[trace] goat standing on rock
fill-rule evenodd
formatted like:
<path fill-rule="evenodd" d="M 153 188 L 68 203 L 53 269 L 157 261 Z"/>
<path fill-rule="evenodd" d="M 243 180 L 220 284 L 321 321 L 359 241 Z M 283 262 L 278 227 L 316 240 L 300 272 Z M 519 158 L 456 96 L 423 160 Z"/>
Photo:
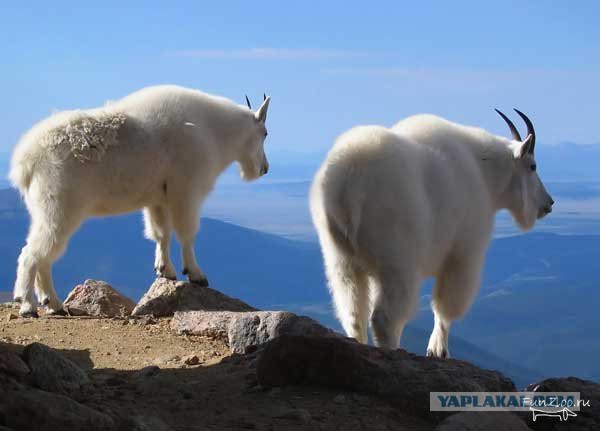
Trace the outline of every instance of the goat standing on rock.
<path fill-rule="evenodd" d="M 40 302 L 46 305 L 49 313 L 62 313 L 63 309 L 52 283 L 51 265 L 65 250 L 68 240 L 87 217 L 128 212 L 143 208 L 147 236 L 156 242 L 155 268 L 159 276 L 176 279 L 175 270 L 169 256 L 170 237 L 174 229 L 181 244 L 184 272 L 190 280 L 204 286 L 209 285 L 194 256 L 194 239 L 199 227 L 199 212 L 201 204 L 212 189 L 219 174 L 234 161 L 239 162 L 242 177 L 246 180 L 253 180 L 267 173 L 269 165 L 263 147 L 267 132 L 265 124 L 270 99 L 266 97 L 256 113 L 226 99 L 176 86 L 158 86 L 146 88 L 99 109 L 60 112 L 39 123 L 21 138 L 12 156 L 10 179 L 22 194 L 31 217 L 31 224 L 26 244 L 19 256 L 14 298 L 21 302 L 20 315 L 37 316 L 34 288 Z"/>
<path fill-rule="evenodd" d="M 459 125 L 431 115 L 419 115 L 408 118 L 391 128 L 368 126 L 354 128 L 339 137 L 314 179 L 310 196 L 311 212 L 320 240 L 330 289 L 338 316 L 348 336 L 367 343 L 366 324 L 369 316 L 375 345 L 387 348 L 397 348 L 404 327 L 417 307 L 419 286 L 426 277 L 436 277 L 432 301 L 435 322 L 427 350 L 429 356 L 448 357 L 448 335 L 451 322 L 465 314 L 478 291 L 485 253 L 490 240 L 495 212 L 507 208 L 523 231 L 532 228 L 536 220 L 551 212 L 553 201 L 538 176 L 534 157 L 535 133 L 531 121 L 517 110 L 529 129 L 523 141 L 513 123 L 498 111 L 510 128 L 513 140 L 493 135 L 481 129 Z"/>

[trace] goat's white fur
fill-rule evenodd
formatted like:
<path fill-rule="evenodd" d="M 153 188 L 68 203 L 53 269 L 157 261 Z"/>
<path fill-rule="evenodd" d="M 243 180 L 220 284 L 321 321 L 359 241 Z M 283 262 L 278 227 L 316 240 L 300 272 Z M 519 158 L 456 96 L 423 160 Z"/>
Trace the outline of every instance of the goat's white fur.
<path fill-rule="evenodd" d="M 12 156 L 10 179 L 21 192 L 31 216 L 31 224 L 26 244 L 19 257 L 14 297 L 22 301 L 21 315 L 35 314 L 34 287 L 40 302 L 46 304 L 52 313 L 63 309 L 52 284 L 51 265 L 63 252 L 70 237 L 87 217 L 127 212 L 143 208 L 147 237 L 157 242 L 155 266 L 159 275 L 175 279 L 175 270 L 169 256 L 170 237 L 174 228 L 182 247 L 183 265 L 191 281 L 205 282 L 205 278 L 194 257 L 194 238 L 199 226 L 199 208 L 221 172 L 234 161 L 239 162 L 242 177 L 247 180 L 254 180 L 268 171 L 268 163 L 262 146 L 266 135 L 265 121 L 270 98 L 266 98 L 256 113 L 223 98 L 176 86 L 158 86 L 146 88 L 98 109 L 60 112 L 40 122 L 21 138 Z"/>
<path fill-rule="evenodd" d="M 404 326 L 416 309 L 419 288 L 424 279 L 431 276 L 436 278 L 432 302 L 436 322 L 428 346 L 428 354 L 444 358 L 448 353 L 448 333 L 451 322 L 463 316 L 470 306 L 478 289 L 486 249 L 490 239 L 495 212 L 507 208 L 523 230 L 530 229 L 538 218 L 550 211 L 552 201 L 533 168 L 533 154 L 528 153 L 531 136 L 521 143 L 492 135 L 481 129 L 462 126 L 431 115 L 417 115 L 400 122 L 390 129 L 377 126 L 355 127 L 339 137 L 314 179 L 310 196 L 311 214 L 320 239 L 329 285 L 338 318 L 347 334 L 363 343 L 367 341 L 367 322 L 370 318 L 374 344 L 388 348 L 397 348 Z"/>

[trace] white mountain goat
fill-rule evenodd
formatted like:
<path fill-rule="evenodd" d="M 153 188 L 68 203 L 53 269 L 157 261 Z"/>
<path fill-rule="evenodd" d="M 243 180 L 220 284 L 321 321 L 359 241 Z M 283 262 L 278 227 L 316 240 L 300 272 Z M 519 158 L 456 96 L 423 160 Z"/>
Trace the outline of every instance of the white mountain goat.
<path fill-rule="evenodd" d="M 253 180 L 267 173 L 269 165 L 262 146 L 267 134 L 265 123 L 270 99 L 266 97 L 257 112 L 223 98 L 176 86 L 157 86 L 143 89 L 98 109 L 60 112 L 40 122 L 21 138 L 12 157 L 10 179 L 23 196 L 31 217 L 31 224 L 26 244 L 19 256 L 14 298 L 21 302 L 20 315 L 37 316 L 33 287 L 41 304 L 46 305 L 49 313 L 62 313 L 63 309 L 54 289 L 51 274 L 51 265 L 63 252 L 70 237 L 87 217 L 128 212 L 143 208 L 147 237 L 156 241 L 155 269 L 158 275 L 176 279 L 175 269 L 169 256 L 170 237 L 174 228 L 182 247 L 183 273 L 192 281 L 205 286 L 209 284 L 194 255 L 194 239 L 198 229 L 200 207 L 221 172 L 234 161 L 239 162 L 242 178 Z"/>
<path fill-rule="evenodd" d="M 459 125 L 431 115 L 420 115 L 407 118 L 390 129 L 376 126 L 355 127 L 339 137 L 314 179 L 310 196 L 311 211 L 322 249 L 329 286 L 338 317 L 347 335 L 364 343 L 368 342 L 366 324 L 369 317 L 374 344 L 387 348 L 397 348 L 404 327 L 417 307 L 419 288 L 424 279 L 431 276 L 436 278 L 432 302 L 436 322 L 427 347 L 428 356 L 448 357 L 448 335 L 451 322 L 465 315 L 478 290 L 484 257 L 491 235 L 495 212 L 507 208 L 523 231 L 532 228 L 536 220 L 551 212 L 553 201 L 537 174 L 534 156 L 535 132 L 529 118 L 517 111 L 528 126 L 528 135 L 524 141 L 511 121 L 498 111 L 511 128 L 513 140 L 493 135 L 481 129 Z"/>

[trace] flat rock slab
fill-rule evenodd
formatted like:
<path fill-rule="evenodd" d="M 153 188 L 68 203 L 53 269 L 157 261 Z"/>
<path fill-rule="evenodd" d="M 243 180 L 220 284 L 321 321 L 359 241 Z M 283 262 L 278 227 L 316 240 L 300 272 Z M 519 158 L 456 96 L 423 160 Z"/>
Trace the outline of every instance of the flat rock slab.
<path fill-rule="evenodd" d="M 68 295 L 64 303 L 64 307 L 68 310 L 71 315 L 80 316 L 91 316 L 108 317 L 125 316 L 130 315 L 135 306 L 133 301 L 120 293 L 107 283 L 103 281 L 93 280 L 88 279 L 82 284 L 76 286 Z"/>
<path fill-rule="evenodd" d="M 161 278 L 157 278 L 132 311 L 132 315 L 137 316 L 152 314 L 156 317 L 166 317 L 173 316 L 175 312 L 180 311 L 200 310 L 205 311 L 255 311 L 256 309 L 238 299 L 229 297 L 213 289 L 182 281 L 178 281 Z"/>
<path fill-rule="evenodd" d="M 218 312 L 194 311 L 185 311 L 183 312 L 176 312 L 171 322 L 171 328 L 178 333 L 208 336 L 208 337 L 226 339 L 233 353 L 245 353 L 249 347 L 263 344 L 282 335 L 299 335 L 332 336 L 337 334 L 310 318 L 283 311 L 262 311 L 238 312 L 222 311 Z"/>
<path fill-rule="evenodd" d="M 76 364 L 57 352 L 45 345 L 38 343 L 33 343 L 26 346 L 23 351 L 23 358 L 31 370 L 30 376 L 34 384 L 41 389 L 52 392 L 70 392 L 78 389 L 83 385 L 89 383 L 88 375 Z"/>
<path fill-rule="evenodd" d="M 485 370 L 463 361 L 449 359 L 443 360 L 414 355 L 401 349 L 390 351 L 361 344 L 351 339 L 339 337 L 324 337 L 283 335 L 266 344 L 260 355 L 257 366 L 257 374 L 259 382 L 263 387 L 275 387 L 287 385 L 304 385 L 323 386 L 335 389 L 370 394 L 387 399 L 409 414 L 416 414 L 433 419 L 440 419 L 448 414 L 444 412 L 429 412 L 429 399 L 431 391 L 514 391 L 515 387 L 513 382 L 498 372 Z"/>

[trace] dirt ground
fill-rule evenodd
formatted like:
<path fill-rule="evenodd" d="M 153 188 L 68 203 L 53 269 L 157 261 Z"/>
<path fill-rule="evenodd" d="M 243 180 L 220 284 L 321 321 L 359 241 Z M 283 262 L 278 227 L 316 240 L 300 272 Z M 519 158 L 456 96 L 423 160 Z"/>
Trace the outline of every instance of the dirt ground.
<path fill-rule="evenodd" d="M 295 429 L 320 430 L 431 430 L 431 425 L 421 420 L 405 415 L 384 401 L 358 394 L 337 392 L 321 388 L 289 387 L 266 390 L 259 386 L 255 374 L 256 355 L 230 356 L 230 350 L 224 341 L 202 337 L 176 335 L 169 330 L 169 319 L 161 319 L 147 324 L 133 319 L 109 319 L 66 317 L 41 317 L 37 319 L 20 319 L 15 305 L 0 305 L 0 341 L 14 345 L 16 350 L 33 342 L 40 342 L 58 350 L 90 372 L 93 384 L 71 396 L 78 401 L 95 409 L 112 415 L 138 417 L 148 421 L 157 418 L 175 430 L 238 429 L 279 430 Z"/>

